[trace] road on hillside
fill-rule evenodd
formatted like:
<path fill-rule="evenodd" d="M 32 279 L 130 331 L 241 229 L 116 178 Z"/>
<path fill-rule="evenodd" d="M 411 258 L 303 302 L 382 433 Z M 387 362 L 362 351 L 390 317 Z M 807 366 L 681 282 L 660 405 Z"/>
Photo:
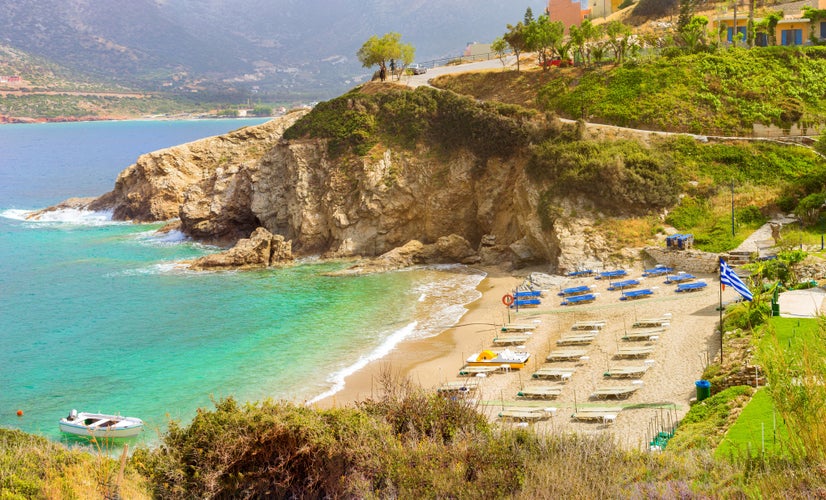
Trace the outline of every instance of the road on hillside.
<path fill-rule="evenodd" d="M 489 60 L 457 65 L 441 66 L 427 69 L 426 73 L 419 75 L 410 75 L 402 77 L 401 82 L 411 87 L 430 86 L 429 80 L 436 77 L 448 74 L 453 74 L 483 70 L 498 69 L 503 69 L 503 65 L 499 58 L 495 58 Z M 505 58 L 505 67 L 514 66 L 516 60 L 514 56 L 509 56 Z"/>

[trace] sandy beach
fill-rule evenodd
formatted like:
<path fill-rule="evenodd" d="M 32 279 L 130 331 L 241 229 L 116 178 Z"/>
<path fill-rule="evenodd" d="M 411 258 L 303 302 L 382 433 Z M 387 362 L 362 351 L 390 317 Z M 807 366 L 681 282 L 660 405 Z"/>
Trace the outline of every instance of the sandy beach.
<path fill-rule="evenodd" d="M 689 293 L 675 293 L 675 285 L 664 284 L 665 277 L 640 278 L 643 269 L 629 269 L 629 277 L 641 279 L 641 288 L 653 289 L 653 296 L 620 302 L 621 292 L 607 290 L 609 282 L 591 277 L 572 279 L 556 277 L 554 287 L 543 286 L 546 291 L 540 307 L 509 312 L 502 302 L 502 297 L 524 282 L 528 274 L 514 275 L 487 268 L 488 276 L 477 286 L 483 297 L 467 306 L 468 311 L 454 327 L 433 338 L 405 341 L 386 357 L 347 378 L 345 388 L 333 396 L 320 402 L 319 406 L 343 406 L 379 393 L 382 373 L 406 376 L 423 387 L 434 390 L 444 382 L 470 379 L 457 376 L 467 357 L 484 349 L 499 351 L 504 347 L 494 347 L 492 342 L 504 322 L 537 324 L 524 346 L 509 347 L 532 353 L 527 366 L 521 370 L 502 371 L 482 377 L 473 377 L 479 388 L 470 394 L 478 403 L 480 410 L 504 425 L 521 425 L 497 417 L 504 408 L 536 409 L 550 417 L 530 423 L 539 431 L 611 435 L 622 448 L 646 448 L 652 436 L 659 428 L 683 417 L 696 393 L 695 384 L 708 362 L 719 356 L 719 335 L 715 330 L 719 319 L 717 282 L 715 275 L 696 275 L 709 284 L 705 289 Z M 571 334 L 574 322 L 604 320 L 605 326 L 589 345 L 561 347 L 556 344 L 562 336 Z M 638 341 L 623 340 L 638 319 L 668 317 L 668 326 L 653 339 Z M 561 288 L 589 284 L 599 296 L 593 303 L 560 307 L 561 298 L 556 295 Z M 572 413 L 595 408 L 609 408 L 617 414 L 614 421 L 579 421 L 572 418 Z M 575 370 L 568 381 L 535 379 L 530 376 L 540 368 L 569 368 Z M 518 391 L 538 387 L 556 388 L 560 394 L 555 398 L 538 400 L 517 398 Z M 574 361 L 547 362 L 546 357 L 552 350 L 563 349 L 585 349 L 584 355 Z M 646 372 L 637 377 L 616 379 L 603 376 L 610 368 L 647 366 Z M 623 399 L 592 397 L 597 388 L 634 387 L 634 393 Z M 620 359 L 615 356 L 620 348 L 640 348 L 651 346 L 651 353 L 641 358 Z M 735 300 L 737 293 L 729 289 L 723 293 L 723 301 Z"/>

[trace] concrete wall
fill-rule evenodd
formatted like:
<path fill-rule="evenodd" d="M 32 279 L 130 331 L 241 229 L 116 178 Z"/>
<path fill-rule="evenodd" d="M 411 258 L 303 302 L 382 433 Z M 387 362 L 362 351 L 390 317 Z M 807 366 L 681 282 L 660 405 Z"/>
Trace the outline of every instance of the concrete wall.
<path fill-rule="evenodd" d="M 715 273 L 718 267 L 719 255 L 715 253 L 704 252 L 697 250 L 668 250 L 662 247 L 648 247 L 643 250 L 643 256 L 655 263 L 671 267 L 678 271 L 683 271 L 691 273 Z"/>

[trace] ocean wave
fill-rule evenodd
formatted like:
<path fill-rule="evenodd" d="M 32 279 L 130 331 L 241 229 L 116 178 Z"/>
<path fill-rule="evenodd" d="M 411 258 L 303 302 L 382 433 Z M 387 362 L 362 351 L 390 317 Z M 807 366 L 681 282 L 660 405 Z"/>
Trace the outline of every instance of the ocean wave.
<path fill-rule="evenodd" d="M 415 321 L 390 334 L 379 346 L 365 356 L 360 357 L 358 361 L 330 375 L 328 382 L 332 383 L 332 387 L 326 391 L 308 401 L 307 404 L 310 405 L 329 397 L 341 391 L 344 387 L 346 378 L 364 368 L 371 362 L 381 359 L 392 351 L 399 343 L 408 338 L 416 331 L 417 325 Z"/>
<path fill-rule="evenodd" d="M 112 220 L 113 211 L 96 211 L 68 208 L 42 212 L 37 218 L 28 218 L 37 211 L 10 209 L 0 212 L 0 216 L 10 219 L 22 221 L 27 223 L 32 227 L 44 225 L 90 226 L 117 225 L 129 224 L 129 222 Z"/>

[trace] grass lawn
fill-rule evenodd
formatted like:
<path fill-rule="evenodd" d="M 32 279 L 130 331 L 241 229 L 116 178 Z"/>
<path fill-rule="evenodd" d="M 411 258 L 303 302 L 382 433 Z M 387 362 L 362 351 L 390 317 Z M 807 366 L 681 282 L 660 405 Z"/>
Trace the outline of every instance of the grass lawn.
<path fill-rule="evenodd" d="M 801 348 L 807 343 L 818 342 L 816 333 L 819 329 L 818 320 L 813 318 L 786 318 L 774 317 L 770 319 L 770 324 L 773 329 L 779 345 L 782 346 L 787 359 L 793 359 L 799 357 Z M 767 333 L 761 341 L 760 348 L 765 348 L 771 340 L 771 333 Z"/>
<path fill-rule="evenodd" d="M 762 454 L 766 456 L 787 456 L 788 431 L 780 415 L 776 415 L 774 408 L 774 403 L 769 392 L 765 387 L 756 392 L 735 423 L 729 430 L 715 452 L 716 458 L 736 458 L 749 456 L 758 457 Z"/>

